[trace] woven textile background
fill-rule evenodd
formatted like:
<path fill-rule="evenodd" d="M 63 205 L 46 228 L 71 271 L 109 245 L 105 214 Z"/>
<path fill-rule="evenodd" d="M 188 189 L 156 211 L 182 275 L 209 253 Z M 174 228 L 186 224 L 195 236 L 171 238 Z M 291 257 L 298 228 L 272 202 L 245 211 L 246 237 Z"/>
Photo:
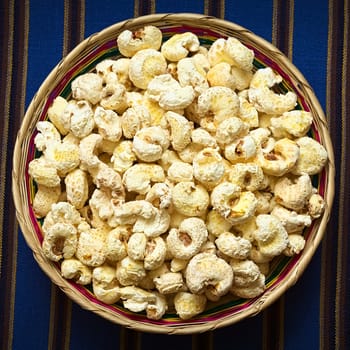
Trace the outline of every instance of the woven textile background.
<path fill-rule="evenodd" d="M 228 0 L 70 0 L 1 0 L 0 7 L 0 245 L 0 349 L 125 349 L 130 350 L 149 349 L 214 350 L 237 349 L 350 349 L 350 238 L 349 233 L 350 187 L 347 176 L 350 171 L 350 123 L 347 117 L 350 116 L 350 47 L 348 43 L 350 26 L 349 0 L 252 0 L 248 1 Z M 194 12 L 224 18 L 245 27 L 276 45 L 294 62 L 312 86 L 328 118 L 336 158 L 336 189 L 332 215 L 324 238 L 310 264 L 296 285 L 270 307 L 259 315 L 228 327 L 199 335 L 171 336 L 140 333 L 122 328 L 80 308 L 55 287 L 39 268 L 23 238 L 16 220 L 11 190 L 12 156 L 16 135 L 27 106 L 43 80 L 60 59 L 84 38 L 118 21 L 146 14 L 169 12 Z"/>

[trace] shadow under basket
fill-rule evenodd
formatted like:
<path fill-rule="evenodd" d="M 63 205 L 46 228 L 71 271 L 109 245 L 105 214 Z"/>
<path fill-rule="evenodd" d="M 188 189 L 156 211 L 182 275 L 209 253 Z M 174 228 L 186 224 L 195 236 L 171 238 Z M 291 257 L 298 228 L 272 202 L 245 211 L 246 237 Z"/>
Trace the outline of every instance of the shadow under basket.
<path fill-rule="evenodd" d="M 42 269 L 54 283 L 62 289 L 65 294 L 83 308 L 91 311 L 113 322 L 139 331 L 172 334 L 186 334 L 206 331 L 229 325 L 257 314 L 275 301 L 290 287 L 296 283 L 310 261 L 324 234 L 330 214 L 334 193 L 334 161 L 332 145 L 323 111 L 312 89 L 298 69 L 273 45 L 238 25 L 227 21 L 201 15 L 184 13 L 186 14 L 156 14 L 128 20 L 115 24 L 91 36 L 82 42 L 65 57 L 49 74 L 30 103 L 19 131 L 14 152 L 13 165 L 13 194 L 19 223 L 26 241 L 33 252 L 34 257 Z M 59 95 L 69 99 L 71 95 L 71 82 L 79 75 L 93 70 L 96 64 L 107 58 L 115 59 L 121 57 L 116 44 L 116 38 L 125 28 L 134 31 L 146 25 L 153 25 L 159 27 L 163 33 L 164 41 L 174 34 L 190 31 L 197 35 L 202 45 L 209 46 L 218 38 L 235 37 L 255 52 L 254 68 L 261 68 L 269 66 L 282 76 L 283 80 L 279 87 L 285 91 L 294 91 L 298 97 L 296 108 L 311 112 L 314 119 L 309 135 L 321 143 L 328 152 L 329 161 L 321 173 L 312 177 L 313 185 L 324 199 L 326 204 L 324 214 L 303 231 L 306 242 L 304 250 L 299 254 L 292 257 L 280 256 L 273 261 L 270 272 L 266 279 L 266 291 L 261 295 L 252 299 L 235 298 L 230 294 L 216 303 L 209 302 L 203 313 L 187 321 L 182 320 L 173 312 L 166 313 L 161 320 L 155 321 L 146 318 L 145 314 L 129 312 L 120 302 L 109 306 L 96 299 L 90 288 L 79 285 L 62 277 L 59 264 L 50 261 L 44 256 L 41 246 L 43 237 L 40 220 L 36 218 L 32 208 L 32 204 L 37 186 L 28 174 L 28 164 L 33 158 L 38 157 L 34 142 L 37 121 L 47 120 L 47 112 L 54 99 Z"/>

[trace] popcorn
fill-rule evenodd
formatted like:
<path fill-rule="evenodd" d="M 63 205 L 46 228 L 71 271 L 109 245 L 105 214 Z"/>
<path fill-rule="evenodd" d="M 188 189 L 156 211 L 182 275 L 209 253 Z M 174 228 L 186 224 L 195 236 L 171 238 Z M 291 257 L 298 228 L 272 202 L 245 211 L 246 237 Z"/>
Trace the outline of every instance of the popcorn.
<path fill-rule="evenodd" d="M 282 77 L 270 68 L 253 68 L 254 52 L 235 38 L 217 39 L 209 48 L 201 46 L 197 36 L 190 32 L 175 35 L 162 43 L 162 32 L 152 25 L 133 32 L 123 31 L 117 39 L 118 49 L 125 57 L 101 60 L 91 72 L 82 74 L 72 81 L 72 95 L 68 100 L 58 95 L 48 110 L 48 120 L 38 122 L 34 143 L 41 154 L 29 163 L 28 172 L 36 183 L 37 191 L 33 199 L 33 209 L 36 216 L 43 219 L 43 252 L 48 259 L 59 263 L 63 277 L 89 287 L 97 299 L 107 304 L 119 303 L 132 312 L 144 312 L 149 319 L 160 320 L 168 309 L 185 321 L 204 311 L 208 301 L 215 302 L 230 293 L 235 297 L 254 298 L 265 292 L 265 280 L 276 257 L 300 254 L 305 246 L 304 229 L 323 213 L 325 201 L 312 184 L 312 175 L 321 172 L 327 161 L 327 153 L 321 143 L 307 136 L 313 121 L 311 112 L 295 109 L 297 97 L 294 92 L 278 93 L 277 85 L 283 81 Z"/>
<path fill-rule="evenodd" d="M 117 44 L 121 54 L 127 57 L 131 57 L 135 55 L 138 51 L 151 48 L 157 50 L 160 48 L 162 40 L 162 34 L 160 30 L 154 26 L 150 25 L 145 27 L 134 32 L 132 32 L 129 30 L 125 30 L 121 32 L 117 39 Z"/>
<path fill-rule="evenodd" d="M 172 37 L 162 44 L 161 48 L 161 52 L 167 60 L 172 61 L 178 61 L 183 58 L 184 58 L 191 52 L 195 52 L 199 50 L 199 42 L 198 37 L 194 34 L 190 32 L 184 32 L 186 33 L 172 35 Z"/>

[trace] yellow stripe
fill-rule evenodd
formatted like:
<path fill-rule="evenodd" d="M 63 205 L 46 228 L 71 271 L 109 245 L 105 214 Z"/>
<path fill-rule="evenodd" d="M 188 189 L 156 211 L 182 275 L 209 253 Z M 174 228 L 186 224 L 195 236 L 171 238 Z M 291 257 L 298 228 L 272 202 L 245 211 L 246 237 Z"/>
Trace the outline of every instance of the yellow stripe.
<path fill-rule="evenodd" d="M 56 325 L 55 324 L 55 314 L 56 294 L 56 288 L 57 288 L 52 282 L 51 284 L 51 291 L 50 310 L 49 330 L 48 339 L 48 350 L 50 350 L 54 348 L 55 347 L 54 340 L 54 330 Z"/>
<path fill-rule="evenodd" d="M 345 200 L 344 196 L 346 183 L 346 169 L 345 152 L 348 152 L 345 148 L 347 139 L 346 130 L 347 130 L 346 125 L 347 125 L 346 118 L 346 102 L 348 91 L 346 91 L 347 67 L 348 60 L 346 55 L 348 46 L 348 17 L 349 5 L 347 0 L 344 0 L 344 24 L 343 43 L 342 80 L 341 103 L 341 155 L 339 197 L 339 213 L 344 213 L 344 204 Z M 341 295 L 343 291 L 342 284 L 343 283 L 344 269 L 347 270 L 343 265 L 346 260 L 343 261 L 343 255 L 338 252 L 342 252 L 343 242 L 343 215 L 338 215 L 338 236 L 336 278 L 335 314 L 335 345 L 337 349 L 341 344 L 340 339 L 343 337 L 341 324 L 342 320 L 342 313 L 346 310 L 343 310 L 341 302 Z"/>
<path fill-rule="evenodd" d="M 134 0 L 134 16 L 135 18 L 139 17 L 139 2 L 138 0 Z"/>

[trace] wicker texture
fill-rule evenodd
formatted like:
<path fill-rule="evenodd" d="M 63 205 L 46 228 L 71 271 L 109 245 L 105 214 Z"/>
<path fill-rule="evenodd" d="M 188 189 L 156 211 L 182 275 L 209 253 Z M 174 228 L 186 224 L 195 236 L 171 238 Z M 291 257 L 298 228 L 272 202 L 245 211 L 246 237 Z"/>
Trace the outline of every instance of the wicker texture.
<path fill-rule="evenodd" d="M 41 86 L 28 108 L 17 137 L 13 161 L 13 193 L 18 219 L 26 241 L 32 250 L 36 261 L 53 282 L 57 285 L 73 300 L 81 306 L 111 321 L 133 329 L 149 332 L 182 334 L 208 331 L 237 322 L 247 317 L 255 315 L 279 298 L 288 288 L 295 284 L 310 261 L 322 239 L 330 215 L 334 193 L 334 159 L 332 145 L 323 111 L 311 87 L 296 67 L 276 47 L 245 29 L 233 23 L 211 17 L 191 14 L 156 14 L 121 22 L 87 38 L 67 55 L 51 72 Z M 255 50 L 257 63 L 271 66 L 281 74 L 286 88 L 291 88 L 298 94 L 300 107 L 311 111 L 314 117 L 312 135 L 323 144 L 328 153 L 329 161 L 322 173 L 317 178 L 319 190 L 324 197 L 326 204 L 325 212 L 305 233 L 307 239 L 304 251 L 298 256 L 276 263 L 275 274 L 268 279 L 266 292 L 259 297 L 249 301 L 239 301 L 235 303 L 225 300 L 216 308 L 212 307 L 206 313 L 186 322 L 180 320 L 173 315 L 169 315 L 164 319 L 159 321 L 151 321 L 140 315 L 132 314 L 121 307 L 109 306 L 97 301 L 87 289 L 62 278 L 57 264 L 48 261 L 42 253 L 40 223 L 36 220 L 31 208 L 31 201 L 34 191 L 34 187 L 26 172 L 29 161 L 35 157 L 35 149 L 33 141 L 37 122 L 46 118 L 47 109 L 57 95 L 69 96 L 70 81 L 78 74 L 88 70 L 100 60 L 116 54 L 115 40 L 118 34 L 125 29 L 134 30 L 149 24 L 157 26 L 163 31 L 165 36 L 184 30 L 196 31 L 201 40 L 210 42 L 219 37 L 233 36 L 251 48 Z"/>

